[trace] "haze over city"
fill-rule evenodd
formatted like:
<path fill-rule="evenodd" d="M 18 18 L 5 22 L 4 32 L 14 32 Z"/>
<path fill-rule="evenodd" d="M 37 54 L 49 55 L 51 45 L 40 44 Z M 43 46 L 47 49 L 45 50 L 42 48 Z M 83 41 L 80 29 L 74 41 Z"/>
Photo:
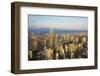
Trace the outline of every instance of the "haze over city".
<path fill-rule="evenodd" d="M 88 27 L 88 18 L 86 17 L 80 17 L 66 16 L 49 16 L 35 15 L 29 15 L 28 17 L 29 21 L 28 19 L 29 23 L 28 21 L 29 26 L 29 30 L 36 29 L 47 29 L 51 27 L 55 29 L 70 30 L 85 31 L 87 31 Z"/>

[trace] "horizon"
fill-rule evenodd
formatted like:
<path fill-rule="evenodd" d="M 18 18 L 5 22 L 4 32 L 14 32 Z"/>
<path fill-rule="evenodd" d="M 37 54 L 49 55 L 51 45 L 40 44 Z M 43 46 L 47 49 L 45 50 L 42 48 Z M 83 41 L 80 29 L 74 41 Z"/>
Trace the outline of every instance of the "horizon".
<path fill-rule="evenodd" d="M 39 28 L 35 29 L 31 28 L 33 29 L 28 29 L 28 32 L 32 32 L 36 33 L 39 32 L 37 33 L 41 32 L 39 33 L 45 33 L 50 32 L 50 29 L 48 28 Z M 69 30 L 65 29 L 67 30 L 59 29 L 52 29 L 53 32 L 59 33 L 60 31 L 60 33 L 63 32 L 88 32 L 88 30 Z"/>

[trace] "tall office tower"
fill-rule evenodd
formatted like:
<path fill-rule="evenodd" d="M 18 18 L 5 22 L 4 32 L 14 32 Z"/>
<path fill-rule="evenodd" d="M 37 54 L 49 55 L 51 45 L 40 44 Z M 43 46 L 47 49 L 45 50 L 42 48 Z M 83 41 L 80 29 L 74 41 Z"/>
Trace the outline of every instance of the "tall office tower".
<path fill-rule="evenodd" d="M 47 45 L 52 48 L 53 48 L 54 44 L 54 35 L 52 26 L 51 25 L 49 29 L 48 40 L 47 39 L 48 44 Z"/>

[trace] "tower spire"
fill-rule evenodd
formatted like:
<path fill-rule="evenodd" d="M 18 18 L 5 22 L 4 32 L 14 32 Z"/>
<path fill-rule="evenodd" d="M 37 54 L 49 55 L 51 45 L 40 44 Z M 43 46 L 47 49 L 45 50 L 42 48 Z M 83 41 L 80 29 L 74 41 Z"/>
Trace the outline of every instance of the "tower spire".
<path fill-rule="evenodd" d="M 53 33 L 53 29 L 51 25 L 50 28 L 50 33 Z"/>

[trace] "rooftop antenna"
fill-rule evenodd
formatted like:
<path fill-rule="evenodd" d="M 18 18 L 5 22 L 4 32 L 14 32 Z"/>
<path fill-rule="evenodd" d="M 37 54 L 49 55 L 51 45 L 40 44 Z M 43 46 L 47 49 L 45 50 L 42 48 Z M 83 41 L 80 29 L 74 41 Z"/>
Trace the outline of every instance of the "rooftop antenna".
<path fill-rule="evenodd" d="M 53 26 L 51 24 L 50 29 L 50 33 L 53 33 Z"/>

